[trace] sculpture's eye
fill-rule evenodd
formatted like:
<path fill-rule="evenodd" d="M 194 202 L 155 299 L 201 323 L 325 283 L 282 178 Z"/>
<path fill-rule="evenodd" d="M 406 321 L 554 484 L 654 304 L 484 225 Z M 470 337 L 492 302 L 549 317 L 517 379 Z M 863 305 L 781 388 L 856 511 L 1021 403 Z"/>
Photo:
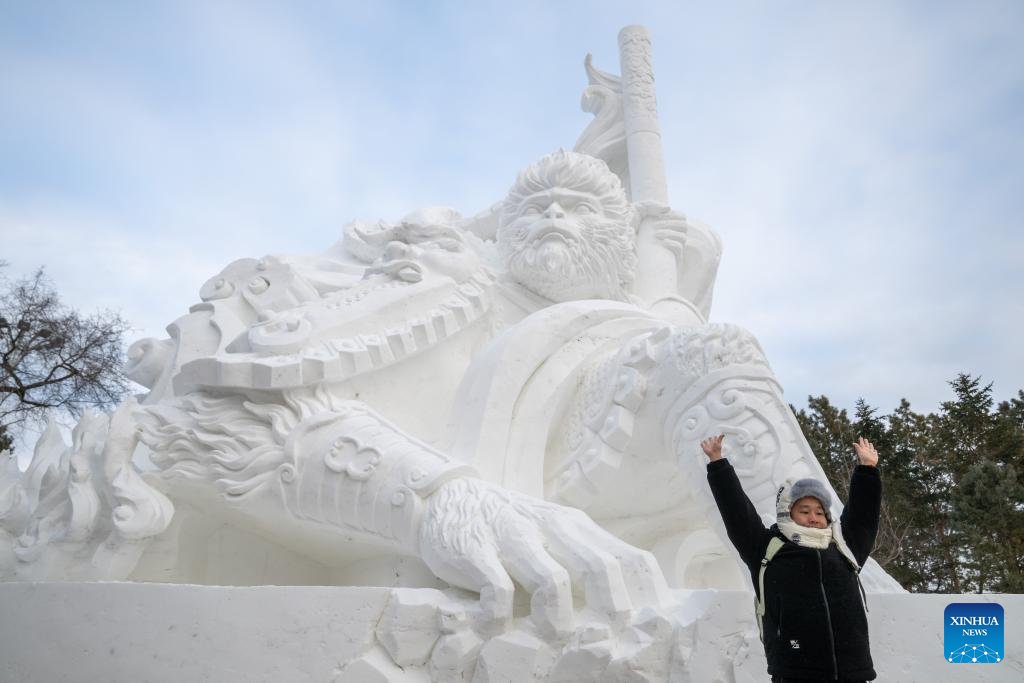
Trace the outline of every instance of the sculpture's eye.
<path fill-rule="evenodd" d="M 591 204 L 585 201 L 581 201 L 575 205 L 574 212 L 579 215 L 589 215 L 597 213 L 597 209 Z"/>
<path fill-rule="evenodd" d="M 268 281 L 265 278 L 257 276 L 249 281 L 248 286 L 249 291 L 255 294 L 260 294 L 266 291 L 270 286 Z"/>
<path fill-rule="evenodd" d="M 530 203 L 525 206 L 522 210 L 522 215 L 540 215 L 543 211 L 543 207 L 536 203 Z"/>

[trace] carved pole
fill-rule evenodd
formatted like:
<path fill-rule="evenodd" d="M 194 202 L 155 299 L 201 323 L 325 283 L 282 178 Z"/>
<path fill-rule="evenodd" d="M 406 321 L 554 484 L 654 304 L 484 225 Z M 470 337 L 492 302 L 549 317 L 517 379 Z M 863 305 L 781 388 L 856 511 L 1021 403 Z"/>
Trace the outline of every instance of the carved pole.
<path fill-rule="evenodd" d="M 664 319 L 679 324 L 692 324 L 705 321 L 693 304 L 680 296 L 680 268 L 686 246 L 686 218 L 668 211 L 668 197 L 654 84 L 650 35 L 645 27 L 629 25 L 620 31 L 618 39 L 620 51 L 622 104 L 626 143 L 631 201 L 641 207 L 637 238 L 638 265 L 632 291 L 646 307 Z"/>
<path fill-rule="evenodd" d="M 632 201 L 637 202 L 651 201 L 667 205 L 668 199 L 655 93 L 650 34 L 645 27 L 633 25 L 623 28 L 618 35 L 621 71 L 624 119 Z"/>

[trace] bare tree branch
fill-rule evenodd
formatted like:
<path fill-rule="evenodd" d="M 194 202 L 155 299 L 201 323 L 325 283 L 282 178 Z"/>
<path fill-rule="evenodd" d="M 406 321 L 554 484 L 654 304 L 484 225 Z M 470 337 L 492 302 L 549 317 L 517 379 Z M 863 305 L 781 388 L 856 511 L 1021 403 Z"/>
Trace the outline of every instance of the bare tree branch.
<path fill-rule="evenodd" d="M 87 316 L 63 305 L 52 284 L 41 268 L 32 275 L 12 282 L 2 275 L 2 269 L 6 264 L 0 261 L 0 449 L 10 445 L 12 438 L 28 425 L 41 422 L 48 410 L 65 411 L 76 418 L 85 407 L 109 408 L 117 404 L 127 391 L 128 382 L 121 370 L 123 359 L 123 336 L 131 327 L 117 312 L 103 311 Z"/>

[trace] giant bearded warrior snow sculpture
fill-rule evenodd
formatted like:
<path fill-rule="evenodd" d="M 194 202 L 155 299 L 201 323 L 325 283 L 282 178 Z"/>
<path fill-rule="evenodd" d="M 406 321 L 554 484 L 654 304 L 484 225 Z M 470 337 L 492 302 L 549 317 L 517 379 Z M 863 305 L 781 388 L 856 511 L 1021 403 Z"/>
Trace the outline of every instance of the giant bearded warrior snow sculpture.
<path fill-rule="evenodd" d="M 721 246 L 711 230 L 667 208 L 646 33 L 633 27 L 621 33 L 622 79 L 587 66 L 591 81 L 583 105 L 598 114 L 573 151 L 550 154 L 520 173 L 508 196 L 491 210 L 467 220 L 452 209 L 428 208 L 394 223 L 349 224 L 340 242 L 320 255 L 237 260 L 201 287 L 201 302 L 168 327 L 171 339 L 138 341 L 130 350 L 130 376 L 151 391 L 140 402 L 128 401 L 110 417 L 88 413 L 76 428 L 70 448 L 53 428 L 42 437 L 28 472 L 7 471 L 0 490 L 0 570 L 7 579 L 120 579 L 204 583 L 320 583 L 454 587 L 472 592 L 464 627 L 483 640 L 511 629 L 520 588 L 536 633 L 549 643 L 564 642 L 583 621 L 630 627 L 673 608 L 672 587 L 747 588 L 706 489 L 699 439 L 719 432 L 753 502 L 762 513 L 773 514 L 776 487 L 789 476 L 822 476 L 755 338 L 736 326 L 706 322 Z M 258 576 L 235 554 L 210 552 L 213 534 L 277 558 Z M 878 566 L 866 568 L 866 582 L 877 590 L 893 586 Z"/>

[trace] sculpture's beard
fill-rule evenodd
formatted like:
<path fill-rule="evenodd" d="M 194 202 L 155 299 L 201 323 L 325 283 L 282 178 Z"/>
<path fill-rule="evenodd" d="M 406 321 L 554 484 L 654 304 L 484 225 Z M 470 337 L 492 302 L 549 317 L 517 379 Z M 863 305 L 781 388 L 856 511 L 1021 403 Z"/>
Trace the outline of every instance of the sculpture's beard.
<path fill-rule="evenodd" d="M 499 233 L 499 242 L 506 259 L 510 274 L 523 287 L 547 299 L 558 302 L 586 299 L 604 299 L 627 300 L 625 288 L 632 282 L 636 260 L 632 228 L 617 222 L 597 218 L 575 220 L 567 229 L 542 232 L 526 229 L 518 221 Z"/>
<path fill-rule="evenodd" d="M 582 251 L 579 247 L 579 243 L 575 243 L 571 246 L 561 239 L 544 239 L 540 244 L 526 248 L 521 253 L 523 266 L 526 273 L 535 273 L 558 280 L 571 276 L 574 270 L 574 260 L 580 256 Z"/>

